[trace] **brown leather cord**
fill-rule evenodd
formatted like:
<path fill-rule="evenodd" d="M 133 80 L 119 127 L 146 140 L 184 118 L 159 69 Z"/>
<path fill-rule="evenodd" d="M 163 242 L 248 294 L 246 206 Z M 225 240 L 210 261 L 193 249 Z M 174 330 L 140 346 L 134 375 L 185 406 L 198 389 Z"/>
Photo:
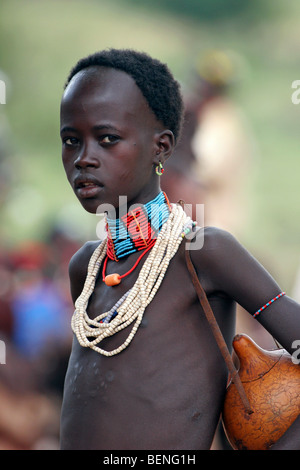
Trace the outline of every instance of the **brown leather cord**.
<path fill-rule="evenodd" d="M 248 414 L 252 414 L 254 410 L 252 410 L 237 370 L 234 364 L 226 343 L 211 308 L 204 290 L 203 289 L 197 275 L 190 256 L 190 251 L 186 244 L 185 249 L 185 255 L 187 266 L 191 276 L 192 282 L 197 293 L 199 300 L 220 350 L 231 376 L 231 380 L 235 385 L 242 401 L 246 411 Z"/>

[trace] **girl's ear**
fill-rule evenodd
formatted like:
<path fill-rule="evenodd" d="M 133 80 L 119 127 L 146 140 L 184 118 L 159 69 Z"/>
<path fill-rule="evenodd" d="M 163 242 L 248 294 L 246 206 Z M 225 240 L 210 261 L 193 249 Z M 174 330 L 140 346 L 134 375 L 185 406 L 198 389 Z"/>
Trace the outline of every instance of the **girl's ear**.
<path fill-rule="evenodd" d="M 155 156 L 154 163 L 157 164 L 160 162 L 163 164 L 171 155 L 174 149 L 175 145 L 175 139 L 172 131 L 168 130 L 164 130 L 156 135 L 156 151 Z"/>

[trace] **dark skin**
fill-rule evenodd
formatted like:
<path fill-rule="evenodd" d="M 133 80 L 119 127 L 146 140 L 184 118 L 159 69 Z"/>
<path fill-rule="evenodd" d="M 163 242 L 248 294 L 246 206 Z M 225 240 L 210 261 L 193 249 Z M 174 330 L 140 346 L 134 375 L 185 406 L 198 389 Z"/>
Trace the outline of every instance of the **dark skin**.
<path fill-rule="evenodd" d="M 143 322 L 129 347 L 116 356 L 106 357 L 88 348 L 82 348 L 74 337 L 65 385 L 61 424 L 61 449 L 148 449 L 209 449 L 212 441 L 222 408 L 227 378 L 227 370 L 198 301 L 185 263 L 183 242 L 172 261 L 159 290 L 145 312 Z M 96 67 L 80 72 L 74 77 L 64 93 L 61 108 L 61 134 L 63 145 L 63 161 L 68 179 L 84 209 L 94 214 L 101 205 L 118 208 L 119 195 L 127 195 L 128 207 L 135 203 L 143 204 L 153 199 L 160 190 L 160 181 L 154 170 L 159 161 L 163 163 L 173 153 L 174 137 L 156 118 L 132 78 L 123 72 L 103 67 Z M 206 228 L 204 235 L 204 247 L 191 251 L 192 259 L 226 341 L 230 345 L 234 334 L 236 301 L 252 313 L 281 291 L 275 281 L 251 255 L 229 233 L 213 228 Z M 292 341 L 300 338 L 299 305 L 286 296 L 271 305 L 259 319 L 269 332 L 292 354 Z M 89 303 L 88 314 L 92 318 L 110 309 L 135 282 L 144 261 L 117 286 L 109 287 L 103 283 L 101 269 Z M 81 293 L 86 276 L 88 261 L 99 242 L 88 242 L 76 253 L 70 263 L 71 292 L 74 302 Z M 274 448 L 298 448 L 300 439 L 298 419 Z M 128 272 L 139 255 L 135 253 L 117 262 L 109 261 L 106 274 Z M 126 329 L 101 343 L 101 347 L 110 351 L 119 346 L 130 332 Z M 203 231 L 199 230 L 196 237 L 203 237 Z"/>

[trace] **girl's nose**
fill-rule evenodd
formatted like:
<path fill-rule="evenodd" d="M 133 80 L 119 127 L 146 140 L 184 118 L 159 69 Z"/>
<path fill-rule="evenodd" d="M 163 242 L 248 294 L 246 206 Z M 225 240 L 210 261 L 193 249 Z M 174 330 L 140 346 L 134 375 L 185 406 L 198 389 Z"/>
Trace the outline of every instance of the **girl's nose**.
<path fill-rule="evenodd" d="M 78 169 L 90 167 L 99 167 L 100 165 L 99 160 L 96 155 L 91 146 L 87 145 L 83 147 L 82 148 L 77 157 L 74 163 L 75 167 Z"/>

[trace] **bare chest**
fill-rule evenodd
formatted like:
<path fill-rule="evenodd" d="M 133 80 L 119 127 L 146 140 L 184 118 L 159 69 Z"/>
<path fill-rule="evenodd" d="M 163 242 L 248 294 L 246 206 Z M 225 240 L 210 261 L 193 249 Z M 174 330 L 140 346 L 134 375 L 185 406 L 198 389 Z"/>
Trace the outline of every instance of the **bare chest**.
<path fill-rule="evenodd" d="M 62 417 L 62 441 L 65 448 L 143 449 L 152 449 L 207 448 L 219 415 L 223 391 L 226 384 L 226 369 L 197 300 L 187 272 L 180 262 L 176 268 L 178 275 L 166 276 L 158 292 L 145 311 L 142 322 L 129 346 L 119 354 L 111 357 L 106 357 L 88 348 L 82 348 L 75 338 L 66 379 Z M 106 340 L 102 346 L 108 350 L 118 347 L 126 338 L 132 329 L 130 324 L 127 328 Z M 95 296 L 91 303 L 92 315 L 101 307 L 108 308 L 116 299 L 99 299 Z"/>

